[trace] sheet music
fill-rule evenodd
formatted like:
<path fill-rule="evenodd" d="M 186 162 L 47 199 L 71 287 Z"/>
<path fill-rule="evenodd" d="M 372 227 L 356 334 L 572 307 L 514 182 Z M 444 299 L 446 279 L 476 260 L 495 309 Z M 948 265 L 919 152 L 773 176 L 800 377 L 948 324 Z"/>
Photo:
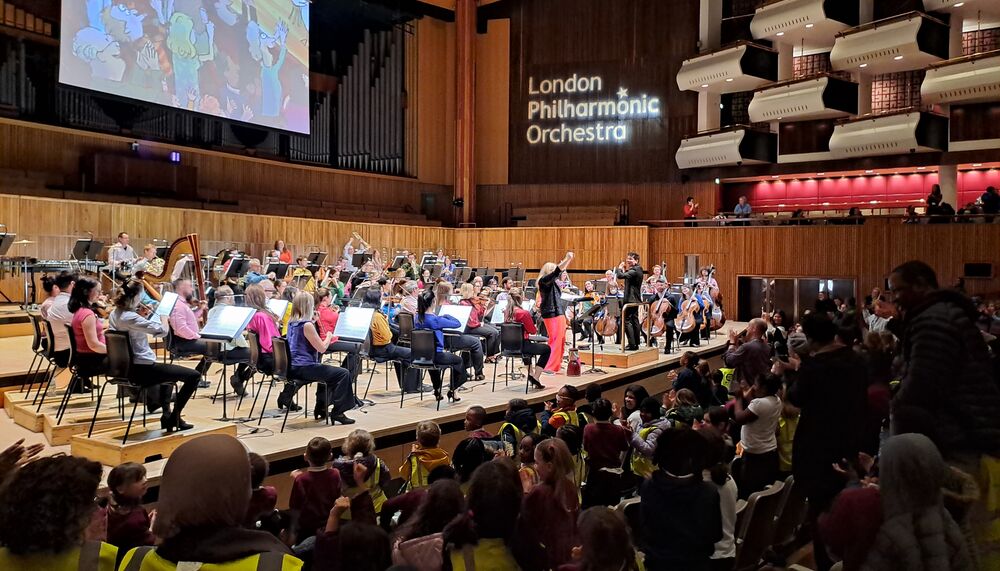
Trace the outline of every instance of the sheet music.
<path fill-rule="evenodd" d="M 342 340 L 362 343 L 367 338 L 375 310 L 374 308 L 362 307 L 349 307 L 341 311 L 333 334 Z"/>
<path fill-rule="evenodd" d="M 456 333 L 464 333 L 473 308 L 472 306 L 462 305 L 445 305 L 440 307 L 438 314 L 440 316 L 448 315 L 456 318 L 460 322 L 460 327 L 456 328 L 447 328 L 443 330 Z"/>
<path fill-rule="evenodd" d="M 173 309 L 179 297 L 175 292 L 164 292 L 154 314 L 157 316 L 169 316 Z"/>
<path fill-rule="evenodd" d="M 220 311 L 213 312 L 205 326 L 200 332 L 201 338 L 223 340 L 229 342 L 241 335 L 256 312 L 255 308 L 239 306 L 223 306 Z"/>
<path fill-rule="evenodd" d="M 280 319 L 283 319 L 287 311 L 290 302 L 282 299 L 269 299 L 266 303 L 267 308 Z"/>

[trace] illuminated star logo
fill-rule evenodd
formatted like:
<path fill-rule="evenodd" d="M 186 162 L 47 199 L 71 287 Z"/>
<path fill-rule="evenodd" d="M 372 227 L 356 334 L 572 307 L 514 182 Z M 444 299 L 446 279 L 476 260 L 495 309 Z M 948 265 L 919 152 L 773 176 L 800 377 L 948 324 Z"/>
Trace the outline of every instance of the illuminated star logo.
<path fill-rule="evenodd" d="M 623 99 L 628 97 L 628 90 L 623 87 L 622 87 L 618 90 L 617 94 L 620 99 Z"/>

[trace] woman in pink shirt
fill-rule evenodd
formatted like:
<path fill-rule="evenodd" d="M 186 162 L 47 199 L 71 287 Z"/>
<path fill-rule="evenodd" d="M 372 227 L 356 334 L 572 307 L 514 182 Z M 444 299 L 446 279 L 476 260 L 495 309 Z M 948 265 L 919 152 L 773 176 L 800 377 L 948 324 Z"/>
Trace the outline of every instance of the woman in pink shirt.
<path fill-rule="evenodd" d="M 266 374 L 272 374 L 274 370 L 273 347 L 273 337 L 280 337 L 278 324 L 282 319 L 270 311 L 266 306 L 267 296 L 263 287 L 258 284 L 254 284 L 246 288 L 244 293 L 246 306 L 255 308 L 256 312 L 245 329 L 256 334 L 260 345 L 260 353 L 258 357 L 257 369 Z M 292 412 L 300 411 L 301 407 L 283 398 L 279 398 L 279 408 L 289 407 Z"/>
<path fill-rule="evenodd" d="M 101 293 L 101 285 L 96 281 L 89 278 L 78 279 L 68 302 L 68 309 L 73 315 L 71 324 L 76 350 L 73 360 L 84 389 L 89 390 L 89 379 L 97 375 L 104 374 L 107 369 L 106 349 L 103 325 L 94 310 Z"/>

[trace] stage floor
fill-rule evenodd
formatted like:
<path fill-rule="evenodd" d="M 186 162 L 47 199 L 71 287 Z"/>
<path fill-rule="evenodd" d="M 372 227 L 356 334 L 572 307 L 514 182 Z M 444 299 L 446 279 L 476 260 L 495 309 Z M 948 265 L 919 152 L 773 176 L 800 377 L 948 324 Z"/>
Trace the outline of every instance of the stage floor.
<path fill-rule="evenodd" d="M 388 392 L 384 365 L 376 368 L 368 397 L 376 404 L 347 413 L 358 422 L 348 426 L 331 426 L 298 413 L 290 415 L 284 432 L 280 433 L 282 418 L 276 406 L 277 386 L 272 391 L 263 420 L 259 425 L 257 420 L 267 387 L 263 388 L 252 420 L 246 419 L 253 399 L 253 387 L 248 387 L 248 396 L 239 408 L 231 392 L 227 401 L 227 412 L 236 428 L 236 435 L 251 450 L 270 460 L 272 476 L 289 472 L 303 465 L 301 455 L 308 440 L 314 436 L 325 436 L 337 447 L 354 428 L 364 428 L 375 436 L 379 455 L 395 474 L 395 468 L 403 463 L 410 450 L 415 426 L 423 420 L 434 420 L 443 426 L 442 447 L 450 451 L 465 435 L 462 425 L 466 409 L 474 404 L 487 408 L 489 427 L 495 430 L 501 421 L 507 402 L 513 398 L 525 398 L 540 411 L 543 401 L 552 399 L 561 386 L 568 383 L 582 388 L 592 383 L 600 383 L 607 398 L 620 401 L 626 385 L 635 383 L 644 385 L 653 395 L 666 391 L 668 371 L 677 367 L 681 350 L 669 355 L 658 353 L 655 361 L 627 368 L 605 368 L 603 373 L 569 377 L 564 374 L 542 376 L 546 389 L 525 391 L 526 381 L 522 364 L 517 363 L 522 378 L 505 384 L 503 362 L 496 365 L 497 385 L 495 392 L 491 390 L 494 365 L 486 365 L 486 381 L 469 381 L 459 394 L 462 401 L 450 404 L 444 399 L 438 411 L 432 395 L 426 392 L 422 401 L 418 395 L 408 395 L 401 409 L 394 375 L 390 369 Z M 30 337 L 0 339 L 0 377 L 26 370 L 31 359 Z M 214 387 L 198 391 L 185 410 L 185 419 L 197 427 L 222 417 L 222 399 L 212 403 Z M 22 438 L 28 443 L 47 443 L 43 433 L 30 431 L 14 423 L 6 413 L 0 413 L 0 447 Z M 745 324 L 731 323 L 695 350 L 706 357 L 718 357 L 724 349 L 727 329 L 741 330 Z M 150 485 L 155 487 L 166 460 L 158 459 L 146 463 Z M 46 446 L 45 454 L 70 453 L 70 445 Z M 359 376 L 359 396 L 363 395 L 370 374 L 367 370 Z M 117 405 L 109 390 L 101 410 L 113 410 Z M 93 405 L 84 399 L 75 410 L 92 414 Z M 299 403 L 304 404 L 307 389 L 312 404 L 313 387 L 300 390 Z M 220 368 L 213 368 L 208 378 L 216 384 L 220 377 Z M 151 415 L 150 423 L 158 426 L 158 416 Z"/>

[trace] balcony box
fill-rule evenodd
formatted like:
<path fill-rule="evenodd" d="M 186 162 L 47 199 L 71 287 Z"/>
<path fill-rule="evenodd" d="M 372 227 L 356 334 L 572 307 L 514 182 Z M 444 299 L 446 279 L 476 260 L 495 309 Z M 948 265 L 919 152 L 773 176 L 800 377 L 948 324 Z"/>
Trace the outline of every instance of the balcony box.
<path fill-rule="evenodd" d="M 931 66 L 927 71 L 921 87 L 921 97 L 924 104 L 967 103 L 976 103 L 1000 100 L 1000 50 L 949 60 Z"/>
<path fill-rule="evenodd" d="M 869 74 L 881 74 L 922 69 L 948 58 L 949 42 L 949 25 L 922 12 L 910 12 L 850 29 L 838 34 L 830 56 L 833 69 L 840 71 L 859 71 Z"/>
<path fill-rule="evenodd" d="M 847 158 L 906 154 L 920 152 L 933 152 L 948 151 L 948 117 L 917 110 L 903 110 L 892 114 L 864 117 L 846 121 L 836 126 L 830 140 L 830 150 L 834 158 Z"/>
<path fill-rule="evenodd" d="M 751 122 L 790 121 L 836 118 L 858 114 L 858 84 L 837 77 L 824 74 L 762 87 L 755 92 L 748 109 Z"/>
<path fill-rule="evenodd" d="M 676 161 L 680 169 L 726 166 L 737 166 L 745 164 L 775 163 L 777 155 L 777 137 L 772 133 L 752 129 L 743 125 L 728 129 L 707 133 L 683 139 L 676 154 Z"/>
<path fill-rule="evenodd" d="M 778 80 L 778 52 L 772 49 L 755 43 L 742 41 L 732 45 L 685 60 L 676 78 L 679 89 L 717 93 L 730 93 L 748 91 Z"/>
<path fill-rule="evenodd" d="M 754 38 L 793 44 L 797 47 L 810 51 L 833 46 L 835 34 L 859 24 L 859 0 L 775 0 L 767 3 L 756 11 L 750 26 Z"/>

